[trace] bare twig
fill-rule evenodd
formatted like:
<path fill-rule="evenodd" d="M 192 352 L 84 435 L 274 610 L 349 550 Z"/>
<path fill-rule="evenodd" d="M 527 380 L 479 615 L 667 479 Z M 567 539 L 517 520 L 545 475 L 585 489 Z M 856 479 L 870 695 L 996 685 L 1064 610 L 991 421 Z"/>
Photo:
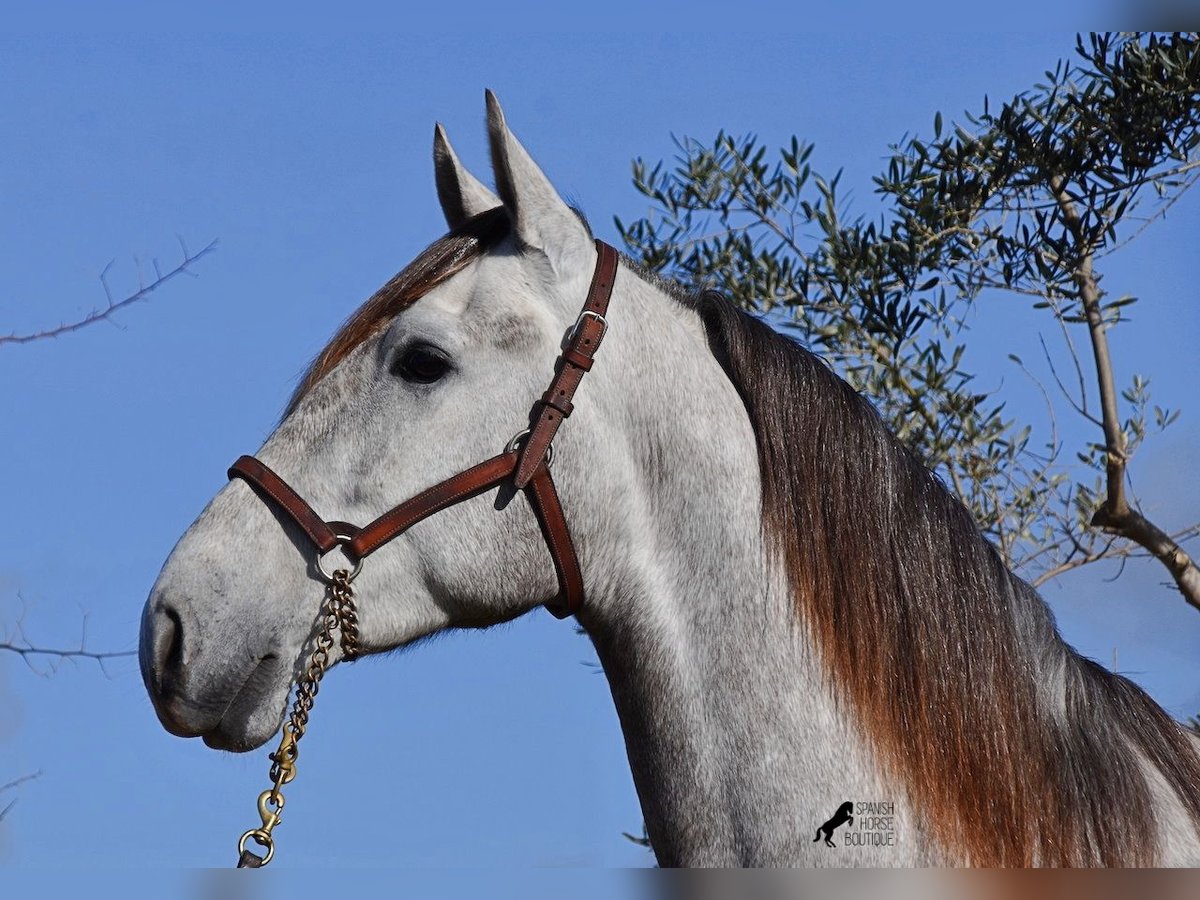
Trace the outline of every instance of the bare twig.
<path fill-rule="evenodd" d="M 0 785 L 0 794 L 40 777 L 41 771 L 34 772 L 14 779 L 5 784 Z M 7 803 L 0 811 L 0 822 L 2 822 L 16 803 L 16 798 Z"/>
<path fill-rule="evenodd" d="M 79 645 L 71 648 L 50 648 L 37 645 L 29 639 L 24 629 L 23 613 L 0 642 L 0 653 L 7 652 L 20 656 L 33 673 L 43 676 L 53 675 L 64 661 L 76 662 L 81 659 L 94 661 L 107 677 L 112 677 L 106 665 L 109 660 L 136 655 L 136 651 L 95 651 L 87 649 L 87 614 L 83 616 Z M 33 663 L 38 657 L 49 661 L 49 668 L 40 668 Z"/>
<path fill-rule="evenodd" d="M 1080 387 L 1082 403 L 1076 401 L 1062 381 L 1042 335 L 1039 333 L 1038 338 L 1046 361 L 1050 371 L 1061 393 L 1070 405 L 1078 414 L 1097 426 L 1102 426 L 1102 423 L 1086 410 L 1086 392 L 1081 378 Z"/>
<path fill-rule="evenodd" d="M 1114 535 L 1106 540 L 1101 548 L 1081 556 L 1069 555 L 1067 559 L 1058 565 L 1043 572 L 1030 582 L 1035 588 L 1067 572 L 1104 559 L 1124 559 L 1132 553 L 1131 549 L 1112 551 L 1116 539 Z"/>
<path fill-rule="evenodd" d="M 166 272 L 161 271 L 158 262 L 154 260 L 155 279 L 147 283 L 142 277 L 140 261 L 138 265 L 138 290 L 119 300 L 114 298 L 107 282 L 107 274 L 113 263 L 107 264 L 99 277 L 107 299 L 106 306 L 94 310 L 82 318 L 40 331 L 22 334 L 0 335 L 0 344 L 24 344 L 59 337 L 102 321 L 110 321 L 116 312 L 146 298 L 154 291 L 170 280 L 182 274 L 192 274 L 189 267 L 216 249 L 217 243 L 216 238 L 194 254 L 190 253 L 183 239 L 179 238 L 183 259 L 177 266 Z"/>
<path fill-rule="evenodd" d="M 30 664 L 30 657 L 45 656 L 60 660 L 88 659 L 96 661 L 107 675 L 107 670 L 104 664 L 106 660 L 137 655 L 135 651 L 109 652 L 90 651 L 83 647 L 68 649 L 43 648 L 31 645 L 9 642 L 0 642 L 0 652 L 6 651 L 14 653 L 20 656 L 29 664 L 31 669 L 39 674 L 48 674 L 39 671 Z"/>
<path fill-rule="evenodd" d="M 1088 398 L 1083 371 L 1078 352 L 1060 305 L 1055 303 L 1053 307 L 1054 314 L 1064 338 L 1078 380 L 1080 391 L 1080 401 L 1085 416 L 1098 425 L 1100 424 L 1091 414 L 1088 408 Z"/>

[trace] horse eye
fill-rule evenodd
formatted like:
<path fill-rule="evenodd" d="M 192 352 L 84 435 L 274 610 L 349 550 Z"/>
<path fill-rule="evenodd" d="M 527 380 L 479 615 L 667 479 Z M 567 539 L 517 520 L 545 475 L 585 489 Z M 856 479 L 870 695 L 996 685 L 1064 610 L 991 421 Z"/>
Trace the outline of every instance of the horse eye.
<path fill-rule="evenodd" d="M 396 359 L 391 367 L 391 372 L 408 382 L 426 384 L 438 381 L 450 370 L 451 364 L 447 355 L 437 348 L 427 344 L 414 344 L 403 351 Z"/>

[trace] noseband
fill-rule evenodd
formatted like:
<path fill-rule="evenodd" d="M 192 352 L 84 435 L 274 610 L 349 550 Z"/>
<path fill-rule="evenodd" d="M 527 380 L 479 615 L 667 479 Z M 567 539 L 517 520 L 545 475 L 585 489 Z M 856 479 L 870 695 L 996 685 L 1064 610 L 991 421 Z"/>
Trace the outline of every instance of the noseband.
<path fill-rule="evenodd" d="M 598 259 L 584 306 L 567 336 L 551 385 L 536 404 L 532 426 L 516 435 L 502 453 L 442 481 L 403 502 L 360 529 L 343 522 L 326 522 L 286 481 L 253 456 L 241 456 L 228 471 L 228 477 L 245 479 L 263 501 L 283 511 L 307 536 L 317 550 L 317 566 L 324 575 L 323 557 L 339 545 L 354 565 L 353 578 L 367 557 L 427 517 L 510 481 L 514 487 L 524 492 L 537 518 L 556 570 L 559 589 L 557 596 L 543 604 L 559 619 L 578 612 L 585 598 L 580 566 L 550 470 L 553 459 L 552 441 L 560 425 L 573 411 L 572 399 L 585 373 L 589 371 L 607 328 L 606 314 L 617 270 L 617 251 L 597 238 Z"/>

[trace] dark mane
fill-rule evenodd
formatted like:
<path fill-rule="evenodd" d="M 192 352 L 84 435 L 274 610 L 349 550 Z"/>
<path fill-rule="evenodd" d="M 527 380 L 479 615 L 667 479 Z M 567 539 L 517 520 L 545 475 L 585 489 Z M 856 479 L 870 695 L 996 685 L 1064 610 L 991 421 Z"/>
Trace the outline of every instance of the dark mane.
<path fill-rule="evenodd" d="M 409 264 L 372 295 L 342 326 L 310 366 L 290 399 L 285 415 L 293 410 L 299 400 L 354 349 L 375 334 L 397 315 L 438 285 L 447 280 L 504 238 L 509 233 L 509 218 L 502 206 L 476 216 L 432 243 Z"/>
<path fill-rule="evenodd" d="M 691 301 L 705 322 L 714 352 L 743 399 L 759 443 L 765 537 L 788 571 L 799 613 L 811 630 L 835 695 L 849 706 L 893 773 L 905 784 L 922 823 L 949 852 L 976 866 L 1153 864 L 1156 828 L 1151 790 L 1141 772 L 1142 759 L 1157 768 L 1200 832 L 1200 761 L 1183 729 L 1134 684 L 1081 657 L 1060 638 L 1049 609 L 1031 587 L 1010 572 L 963 505 L 890 433 L 872 406 L 813 355 L 711 292 Z"/>

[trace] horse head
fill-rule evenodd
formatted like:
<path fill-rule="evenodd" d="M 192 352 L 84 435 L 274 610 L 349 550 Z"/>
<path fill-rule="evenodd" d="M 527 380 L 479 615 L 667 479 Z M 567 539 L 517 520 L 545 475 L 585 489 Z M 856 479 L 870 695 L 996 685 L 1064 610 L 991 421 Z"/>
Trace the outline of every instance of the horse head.
<path fill-rule="evenodd" d="M 373 296 L 342 328 L 305 376 L 282 420 L 256 457 L 280 475 L 325 519 L 366 522 L 400 501 L 501 451 L 513 434 L 527 427 L 597 265 L 597 250 L 584 219 L 567 204 L 509 129 L 495 97 L 488 94 L 488 128 L 497 194 L 466 172 L 439 125 L 433 142 L 437 190 L 450 231 Z M 314 631 L 321 590 L 317 557 L 306 533 L 276 505 L 265 504 L 243 479 L 234 479 L 218 493 L 176 545 L 151 592 L 143 612 L 140 657 L 144 679 L 163 726 L 178 736 L 200 736 L 212 747 L 245 751 L 261 745 L 279 728 L 290 685 Z M 360 594 L 359 641 L 362 653 L 381 653 L 450 627 L 486 627 L 521 615 L 556 595 L 556 578 L 537 519 L 506 484 L 423 521 L 372 555 L 354 585 Z M 585 565 L 599 566 L 595 547 L 614 548 L 632 540 L 633 524 L 611 499 L 631 495 L 639 472 L 618 427 L 624 412 L 616 398 L 639 395 L 626 357 L 633 343 L 618 336 L 607 341 L 601 361 L 574 398 L 578 411 L 555 439 L 555 479 Z"/>

